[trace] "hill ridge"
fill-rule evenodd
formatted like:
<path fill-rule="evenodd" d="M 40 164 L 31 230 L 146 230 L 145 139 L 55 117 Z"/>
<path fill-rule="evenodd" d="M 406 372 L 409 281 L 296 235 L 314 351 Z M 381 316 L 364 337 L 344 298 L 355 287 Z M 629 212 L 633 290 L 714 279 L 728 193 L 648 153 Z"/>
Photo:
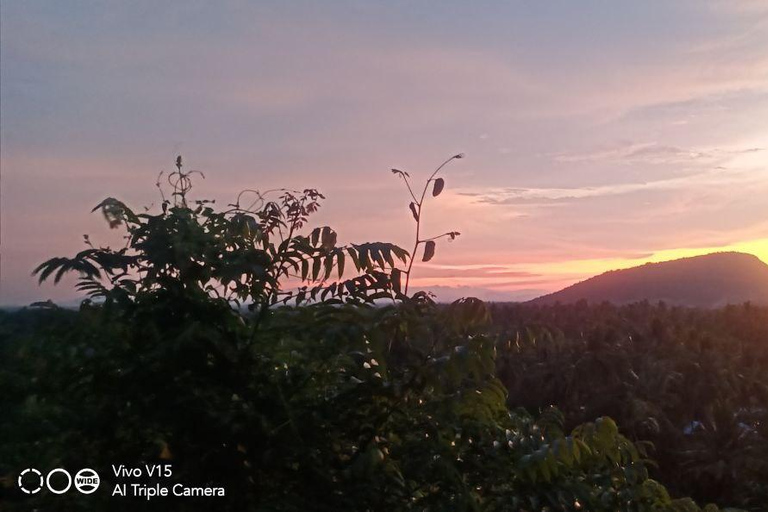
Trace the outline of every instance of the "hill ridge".
<path fill-rule="evenodd" d="M 583 299 L 589 302 L 608 302 L 623 304 L 645 300 L 654 302 L 663 301 L 675 305 L 712 308 L 736 303 L 751 302 L 768 305 L 768 266 L 753 254 L 731 251 L 724 251 L 660 262 L 651 262 L 625 269 L 611 270 L 571 285 L 559 291 L 533 299 L 530 303 L 537 304 L 572 303 Z"/>

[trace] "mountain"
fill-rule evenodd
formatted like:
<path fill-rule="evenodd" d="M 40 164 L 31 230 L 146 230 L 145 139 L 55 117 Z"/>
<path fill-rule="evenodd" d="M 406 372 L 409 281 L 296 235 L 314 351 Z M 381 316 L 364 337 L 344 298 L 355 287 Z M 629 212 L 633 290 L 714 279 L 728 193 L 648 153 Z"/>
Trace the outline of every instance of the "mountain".
<path fill-rule="evenodd" d="M 710 308 L 749 301 L 758 304 L 768 305 L 768 266 L 752 254 L 733 252 L 722 252 L 644 265 L 627 269 L 610 271 L 565 288 L 557 292 L 534 299 L 529 303 L 538 304 L 572 303 L 584 299 L 592 303 L 605 301 L 622 304 L 646 300 L 653 302 L 664 301 L 673 305 Z"/>

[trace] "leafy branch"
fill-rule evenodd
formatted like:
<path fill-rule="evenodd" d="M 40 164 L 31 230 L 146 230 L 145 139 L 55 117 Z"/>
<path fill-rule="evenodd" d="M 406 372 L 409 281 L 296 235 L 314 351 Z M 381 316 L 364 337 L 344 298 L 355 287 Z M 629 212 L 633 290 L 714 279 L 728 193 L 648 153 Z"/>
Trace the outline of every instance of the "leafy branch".
<path fill-rule="evenodd" d="M 421 238 L 421 226 L 423 219 L 423 209 L 429 188 L 432 183 L 432 196 L 436 197 L 441 194 L 445 186 L 445 180 L 441 177 L 437 177 L 440 171 L 450 162 L 456 159 L 464 158 L 465 154 L 459 153 L 449 158 L 437 167 L 426 181 L 419 197 L 415 194 L 411 185 L 409 173 L 398 169 L 391 169 L 393 173 L 403 179 L 412 200 L 408 206 L 416 224 L 414 246 L 410 255 L 407 268 L 404 272 L 406 279 L 403 293 L 407 296 L 413 266 L 418 249 L 423 243 L 424 249 L 422 262 L 428 262 L 434 257 L 436 246 L 436 240 L 447 237 L 453 240 L 461 234 L 457 231 L 452 231 L 428 238 Z"/>
<path fill-rule="evenodd" d="M 123 202 L 110 197 L 98 204 L 92 211 L 100 210 L 111 228 L 123 228 L 126 232 L 126 246 L 118 251 L 107 247 L 95 248 L 86 236 L 88 248 L 72 258 L 52 258 L 33 270 L 41 282 L 51 277 L 57 284 L 66 273 L 74 272 L 80 275 L 78 289 L 94 299 L 134 302 L 137 298 L 198 289 L 201 297 L 212 297 L 239 306 L 246 303 L 262 317 L 268 308 L 280 304 L 299 304 L 328 298 L 340 302 L 372 302 L 379 299 L 401 299 L 401 272 L 396 266 L 396 260 L 406 264 L 410 256 L 406 250 L 389 243 L 338 244 L 336 232 L 326 225 L 303 234 L 311 215 L 318 211 L 323 195 L 315 189 L 296 190 L 276 189 L 262 193 L 254 189 L 243 190 L 226 210 L 215 210 L 211 200 L 189 200 L 193 174 L 199 171 L 184 172 L 180 156 L 176 161 L 176 170 L 165 178 L 172 191 L 170 195 L 163 193 L 163 172 L 159 175 L 156 184 L 163 198 L 161 213 L 136 213 Z"/>

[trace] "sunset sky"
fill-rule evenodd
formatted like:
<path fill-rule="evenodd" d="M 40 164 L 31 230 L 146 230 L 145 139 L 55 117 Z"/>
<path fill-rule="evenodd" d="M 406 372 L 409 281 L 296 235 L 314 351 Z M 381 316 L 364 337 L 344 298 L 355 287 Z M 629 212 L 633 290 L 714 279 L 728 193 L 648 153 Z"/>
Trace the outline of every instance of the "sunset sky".
<path fill-rule="evenodd" d="M 18 305 L 47 298 L 66 302 L 75 298 L 71 280 L 57 287 L 37 285 L 29 273 L 41 260 L 80 251 L 84 232 L 96 242 L 120 242 L 91 208 L 108 195 L 119 197 L 138 209 L 160 201 L 154 185 L 159 170 L 170 169 L 176 155 L 206 174 L 194 195 L 230 203 L 241 188 L 318 188 L 328 197 L 316 221 L 336 228 L 342 241 L 392 241 L 411 249 L 413 228 L 406 191 L 388 169 L 396 166 L 421 179 L 452 153 L 467 153 L 445 169 L 446 192 L 426 206 L 424 224 L 428 235 L 455 229 L 463 234 L 455 242 L 439 244 L 434 261 L 419 266 L 413 283 L 445 300 L 468 295 L 495 300 L 525 300 L 610 269 L 719 250 L 751 251 L 768 262 L 768 2 L 762 0 L 421 2 L 417 1 L 254 2 L 152 1 L 1 1 L 2 255 L 1 305 Z"/>

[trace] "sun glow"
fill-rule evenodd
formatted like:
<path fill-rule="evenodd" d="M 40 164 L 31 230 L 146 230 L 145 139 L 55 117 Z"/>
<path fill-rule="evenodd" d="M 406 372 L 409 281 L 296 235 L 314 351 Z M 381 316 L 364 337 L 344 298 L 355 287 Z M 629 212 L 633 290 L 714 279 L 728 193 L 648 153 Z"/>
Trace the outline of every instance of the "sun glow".
<path fill-rule="evenodd" d="M 741 252 L 755 255 L 763 261 L 768 263 L 768 238 L 743 241 L 727 245 L 659 250 L 639 258 L 605 258 L 583 259 L 537 263 L 519 263 L 484 265 L 429 265 L 430 275 L 423 275 L 413 280 L 417 286 L 482 287 L 498 291 L 537 290 L 544 292 L 551 292 L 607 271 L 628 268 L 650 263 L 666 261 L 718 252 Z"/>

